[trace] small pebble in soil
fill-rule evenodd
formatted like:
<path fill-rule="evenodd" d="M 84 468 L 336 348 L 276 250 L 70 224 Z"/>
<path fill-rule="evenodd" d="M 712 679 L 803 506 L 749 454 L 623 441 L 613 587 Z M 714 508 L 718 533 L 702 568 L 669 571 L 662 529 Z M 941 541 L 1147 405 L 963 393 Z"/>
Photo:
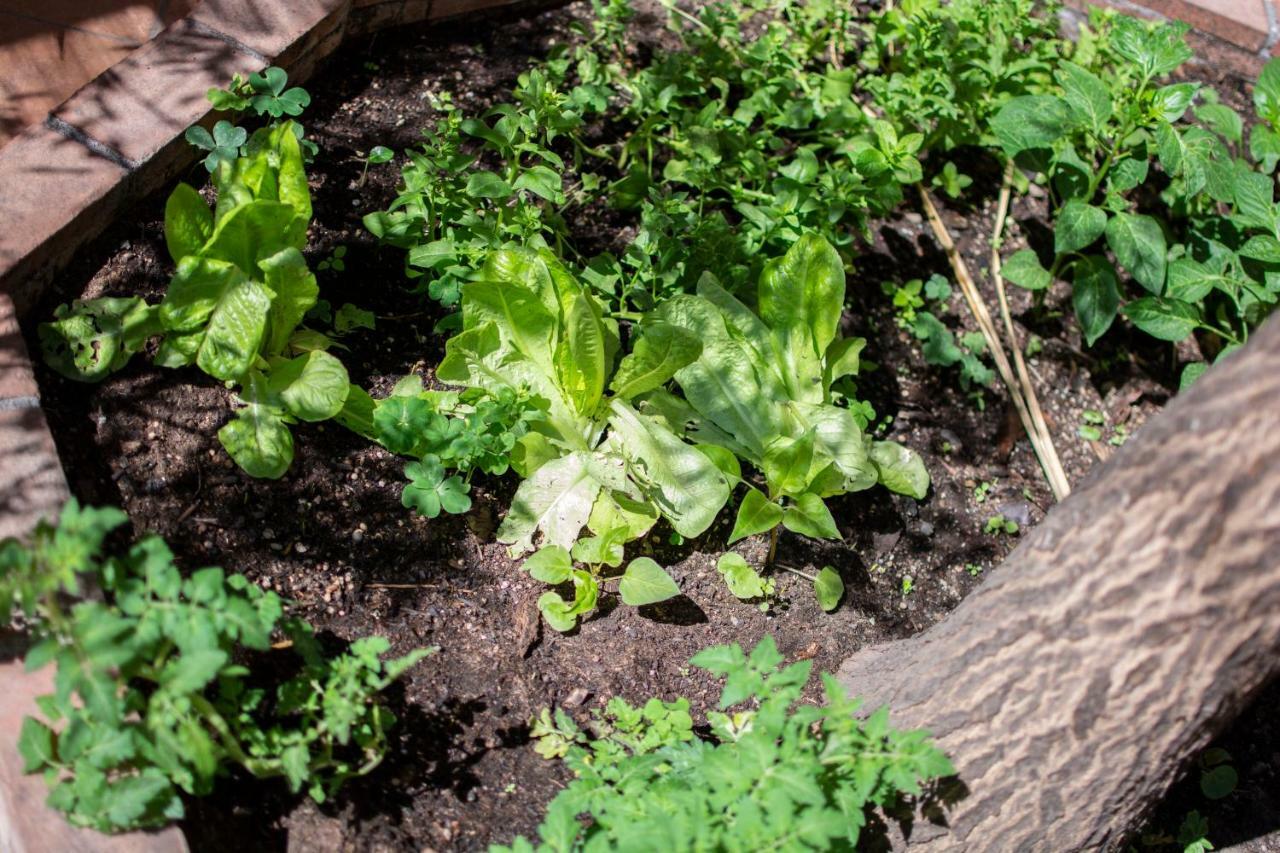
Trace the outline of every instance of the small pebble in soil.
<path fill-rule="evenodd" d="M 919 527 L 919 533 L 925 537 L 932 536 L 934 532 L 934 526 L 931 522 L 923 521 Z"/>
<path fill-rule="evenodd" d="M 364 537 L 364 533 L 361 529 L 357 529 L 352 532 L 351 537 L 354 542 L 358 544 L 363 541 Z"/>

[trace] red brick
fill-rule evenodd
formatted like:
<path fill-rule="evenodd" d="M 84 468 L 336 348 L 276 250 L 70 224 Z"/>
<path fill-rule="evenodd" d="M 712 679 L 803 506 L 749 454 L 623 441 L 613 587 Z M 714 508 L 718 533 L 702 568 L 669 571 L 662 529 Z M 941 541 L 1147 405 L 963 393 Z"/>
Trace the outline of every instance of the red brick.
<path fill-rule="evenodd" d="M 23 762 L 15 746 L 24 716 L 38 714 L 35 697 L 53 692 L 53 666 L 33 673 L 25 673 L 21 661 L 11 661 L 0 665 L 0 684 L 5 685 L 0 700 L 0 848 L 9 853 L 152 853 L 185 853 L 187 847 L 180 830 L 172 828 L 156 833 L 134 833 L 112 836 L 70 826 L 60 814 L 45 805 L 48 788 L 41 776 L 23 774 Z"/>
<path fill-rule="evenodd" d="M 136 164 L 151 161 L 176 142 L 186 146 L 181 134 L 211 111 L 205 95 L 210 87 L 226 85 L 235 73 L 245 74 L 258 69 L 261 63 L 208 32 L 183 21 L 165 29 L 160 35 L 90 82 L 54 111 L 53 115 Z"/>
<path fill-rule="evenodd" d="M 67 484 L 41 408 L 35 405 L 16 408 L 6 408 L 0 404 L 0 539 L 13 535 L 26 534 L 39 518 L 49 516 L 56 512 L 68 495 Z"/>
<path fill-rule="evenodd" d="M 66 259 L 74 248 L 106 226 L 117 210 L 125 168 L 90 151 L 86 147 L 43 126 L 29 128 L 0 150 L 0 291 L 11 295 L 20 317 L 37 290 L 38 280 L 34 275 L 41 266 Z"/>
<path fill-rule="evenodd" d="M 1253 52 L 1261 50 L 1268 40 L 1269 26 L 1264 0 L 1139 0 L 1140 4 L 1168 17 L 1186 22 L 1196 29 Z"/>
<path fill-rule="evenodd" d="M 261 55 L 273 63 L 289 70 L 291 77 L 300 80 L 305 79 L 318 61 L 333 51 L 341 41 L 343 26 L 350 10 L 351 0 L 291 0 L 287 2 L 262 2 L 258 0 L 204 0 L 189 17 L 196 22 L 226 35 Z"/>
<path fill-rule="evenodd" d="M 0 406 L 5 405 L 4 400 L 32 399 L 37 398 L 39 393 L 23 339 L 19 328 L 15 309 L 12 301 L 6 294 L 0 293 Z"/>

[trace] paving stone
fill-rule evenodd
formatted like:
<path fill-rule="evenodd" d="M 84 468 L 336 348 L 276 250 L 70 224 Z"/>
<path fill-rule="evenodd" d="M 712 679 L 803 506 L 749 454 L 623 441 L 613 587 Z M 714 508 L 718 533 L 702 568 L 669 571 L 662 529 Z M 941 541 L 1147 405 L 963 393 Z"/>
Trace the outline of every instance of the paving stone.
<path fill-rule="evenodd" d="M 53 692 L 53 666 L 27 674 L 19 660 L 0 664 L 0 683 L 5 686 L 0 698 L 0 849 L 8 853 L 184 853 L 187 849 L 182 833 L 175 827 L 154 833 L 131 833 L 115 836 L 107 836 L 90 830 L 73 828 L 59 814 L 45 805 L 48 789 L 41 775 L 28 775 L 23 772 L 23 762 L 15 745 L 24 716 L 37 713 L 34 697 Z"/>
<path fill-rule="evenodd" d="M 200 25 L 223 34 L 274 63 L 289 70 L 291 77 L 300 80 L 305 79 L 318 61 L 336 49 L 342 38 L 342 29 L 350 10 L 351 0 L 292 0 L 286 3 L 271 3 L 254 0 L 204 0 L 189 18 Z"/>
<path fill-rule="evenodd" d="M 188 13 L 197 0 L 153 0 L 122 5 L 80 0 L 5 0 L 0 14 L 0 90 L 0 146 L 25 127 L 41 122 L 49 111 L 90 80 L 154 36 L 159 30 Z"/>
<path fill-rule="evenodd" d="M 12 300 L 6 295 L 0 292 L 0 406 L 6 405 L 5 401 L 38 399 L 38 389 L 20 330 Z M 12 407 L 18 403 L 7 403 Z"/>
<path fill-rule="evenodd" d="M 1253 52 L 1261 50 L 1268 41 L 1269 27 L 1265 0 L 1141 0 L 1141 5 L 1168 17 L 1186 22 L 1196 29 Z"/>
<path fill-rule="evenodd" d="M 34 275 L 39 268 L 66 260 L 74 249 L 106 226 L 117 208 L 113 205 L 124 193 L 125 168 L 44 126 L 29 128 L 0 150 L 0 290 L 10 293 L 20 317 L 42 281 Z"/>
<path fill-rule="evenodd" d="M 0 538 L 23 535 L 42 517 L 47 517 L 57 510 L 68 496 L 66 481 L 42 411 L 36 403 L 9 408 L 13 401 L 0 401 Z"/>
<path fill-rule="evenodd" d="M 187 145 L 182 136 L 186 129 L 207 115 L 211 109 L 205 95 L 209 88 L 226 85 L 236 73 L 244 75 L 261 68 L 261 62 L 208 31 L 185 20 L 169 28 L 81 89 L 53 112 L 53 117 L 123 156 L 133 166 L 151 161 L 173 144 Z"/>

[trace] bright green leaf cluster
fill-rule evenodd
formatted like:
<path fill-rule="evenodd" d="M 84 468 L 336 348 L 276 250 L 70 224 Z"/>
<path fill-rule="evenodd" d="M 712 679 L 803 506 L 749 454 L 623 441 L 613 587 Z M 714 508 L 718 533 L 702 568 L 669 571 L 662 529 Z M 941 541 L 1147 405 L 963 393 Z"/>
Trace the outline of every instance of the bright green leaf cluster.
<path fill-rule="evenodd" d="M 108 831 L 163 825 L 184 816 L 183 795 L 202 796 L 233 763 L 258 777 L 283 777 L 291 788 L 323 801 L 349 778 L 369 773 L 386 754 L 386 732 L 395 721 L 378 694 L 427 653 L 424 649 L 384 662 L 390 644 L 380 636 L 359 640 L 338 657 L 325 657 L 306 622 L 285 618 L 283 601 L 238 576 L 210 567 L 182 576 L 163 540 L 149 535 L 120 555 L 103 557 L 105 537 L 128 519 L 117 509 L 82 508 L 73 500 L 66 505 L 56 526 L 41 521 L 27 544 L 11 539 L 0 542 L 0 620 L 7 622 L 15 608 L 23 614 L 32 643 L 25 660 L 28 671 L 54 664 L 54 693 L 39 698 L 40 718 L 25 718 L 18 745 L 28 772 L 43 772 L 51 788 L 48 802 L 75 824 Z M 300 660 L 289 677 L 273 691 L 262 685 L 245 663 L 269 651 L 276 631 L 285 633 Z M 103 595 L 77 601 L 88 586 Z"/>
<path fill-rule="evenodd" d="M 644 535 L 661 514 L 683 536 L 696 537 L 708 528 L 729 495 L 729 481 L 708 455 L 682 440 L 662 419 L 638 412 L 630 401 L 667 383 L 674 373 L 698 355 L 698 341 L 656 321 L 642 328 L 643 339 L 624 358 L 616 359 L 620 346 L 617 323 L 606 316 L 599 300 L 547 251 L 507 249 L 493 253 L 474 281 L 462 286 L 462 330 L 447 342 L 445 358 L 435 374 L 441 381 L 498 394 L 513 392 L 533 401 L 529 432 L 520 438 L 512 455 L 513 465 L 524 480 L 497 535 L 518 554 L 532 550 L 534 537 L 540 534 L 543 544 L 571 548 L 585 526 L 594 535 L 620 544 Z"/>
<path fill-rule="evenodd" d="M 709 648 L 691 662 L 726 680 L 719 704 L 724 711 L 745 704 L 744 710 L 708 714 L 713 733 L 707 740 L 695 736 L 686 699 L 668 703 L 654 699 L 637 709 L 615 698 L 584 730 L 562 712 L 544 712 L 532 729 L 544 756 L 562 756 L 576 777 L 552 802 L 539 831 L 540 845 L 523 838 L 493 851 L 558 851 L 622 849 L 642 838 L 645 849 L 798 850 L 856 849 L 872 809 L 892 807 L 900 797 L 919 795 L 925 782 L 955 773 L 951 764 L 922 731 L 901 732 L 889 727 L 887 707 L 859 720 L 857 702 L 849 699 L 834 678 L 824 674 L 825 707 L 797 704 L 812 667 L 810 661 L 787 665 L 768 636 L 749 655 L 736 645 Z"/>
<path fill-rule="evenodd" d="M 930 481 L 921 460 L 915 453 L 892 442 L 876 442 L 863 434 L 849 409 L 832 403 L 832 382 L 858 370 L 862 339 L 842 338 L 837 330 L 844 303 L 845 277 L 842 261 L 832 246 L 816 235 L 807 235 L 782 257 L 766 262 L 757 293 L 758 315 L 727 291 L 709 273 L 700 280 L 696 294 L 676 296 L 660 305 L 655 317 L 702 342 L 700 356 L 674 374 L 685 400 L 660 390 L 649 401 L 671 424 L 685 424 L 693 439 L 731 452 L 764 474 L 764 491 L 749 484 L 729 541 L 774 530 L 779 524 L 794 532 L 810 537 L 841 538 L 823 498 L 872 487 L 878 482 L 895 491 L 923 499 Z"/>
<path fill-rule="evenodd" d="M 164 367 L 195 365 L 211 376 L 237 386 L 238 416 L 219 430 L 219 440 L 239 466 L 254 477 L 279 478 L 293 461 L 292 422 L 325 420 L 343 414 L 351 388 L 345 366 L 325 350 L 331 343 L 324 335 L 297 327 L 317 302 L 318 287 L 302 253 L 312 210 L 299 136 L 301 127 L 288 120 L 257 130 L 240 149 L 218 159 L 211 176 L 217 199 L 213 211 L 194 187 L 180 182 L 165 205 L 165 240 L 177 269 L 160 304 L 149 305 L 140 297 L 93 299 L 57 308 L 54 321 L 40 325 L 39 334 L 47 362 L 62 374 L 80 381 L 98 381 L 122 366 L 154 336 L 163 336 L 154 361 Z M 284 83 L 269 72 L 263 83 L 272 93 Z M 302 103 L 287 92 L 276 92 L 284 104 Z"/>

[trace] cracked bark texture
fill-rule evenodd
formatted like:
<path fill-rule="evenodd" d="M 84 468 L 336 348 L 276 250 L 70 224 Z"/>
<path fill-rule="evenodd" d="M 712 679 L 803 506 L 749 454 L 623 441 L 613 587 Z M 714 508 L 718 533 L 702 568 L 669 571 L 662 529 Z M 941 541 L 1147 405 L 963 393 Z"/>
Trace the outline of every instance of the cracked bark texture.
<path fill-rule="evenodd" d="M 1048 514 L 1001 566 L 948 617 L 917 637 L 869 647 L 845 661 L 838 674 L 843 684 L 874 706 L 888 702 L 896 725 L 929 728 L 954 762 L 966 792 L 945 809 L 945 827 L 921 817 L 907 832 L 912 850 L 1109 850 L 1118 848 L 1175 780 L 1184 764 L 1242 710 L 1266 681 L 1280 673 L 1280 316 L 1261 328 L 1243 350 L 1211 369 Z"/>

